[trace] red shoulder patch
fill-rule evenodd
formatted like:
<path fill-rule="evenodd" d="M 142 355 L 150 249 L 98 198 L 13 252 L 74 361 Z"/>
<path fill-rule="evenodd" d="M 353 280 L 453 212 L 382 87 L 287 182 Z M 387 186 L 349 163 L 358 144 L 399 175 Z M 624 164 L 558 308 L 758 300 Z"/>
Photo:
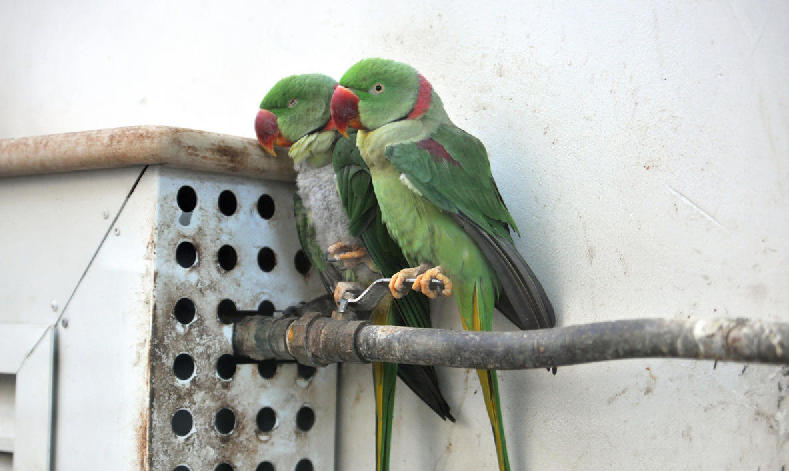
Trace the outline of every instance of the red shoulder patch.
<path fill-rule="evenodd" d="M 432 138 L 427 139 L 423 140 L 416 143 L 417 147 L 428 151 L 434 158 L 438 158 L 446 161 L 454 165 L 460 165 L 446 150 L 443 146 Z"/>
<path fill-rule="evenodd" d="M 337 127 L 333 119 L 334 118 L 330 118 L 328 122 L 326 124 L 321 130 L 322 131 L 326 131 L 337 130 Z"/>
<path fill-rule="evenodd" d="M 405 119 L 416 119 L 425 113 L 429 108 L 431 103 L 432 89 L 431 84 L 420 74 L 418 77 L 420 82 L 417 100 L 411 113 Z"/>

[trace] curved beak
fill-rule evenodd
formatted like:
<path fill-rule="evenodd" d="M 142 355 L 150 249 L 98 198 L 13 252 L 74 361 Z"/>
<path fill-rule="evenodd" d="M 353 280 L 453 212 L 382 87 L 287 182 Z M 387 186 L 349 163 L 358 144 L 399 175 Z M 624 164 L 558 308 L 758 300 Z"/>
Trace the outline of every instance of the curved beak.
<path fill-rule="evenodd" d="M 255 121 L 255 131 L 259 142 L 265 151 L 272 156 L 276 156 L 274 145 L 286 147 L 291 145 L 292 143 L 284 137 L 278 127 L 276 114 L 264 109 L 258 111 Z"/>
<path fill-rule="evenodd" d="M 342 86 L 337 86 L 333 94 L 331 102 L 331 113 L 332 119 L 338 130 L 343 136 L 348 137 L 347 128 L 349 125 L 354 128 L 359 129 L 366 129 L 362 125 L 360 121 L 358 106 L 359 98 L 350 90 Z"/>

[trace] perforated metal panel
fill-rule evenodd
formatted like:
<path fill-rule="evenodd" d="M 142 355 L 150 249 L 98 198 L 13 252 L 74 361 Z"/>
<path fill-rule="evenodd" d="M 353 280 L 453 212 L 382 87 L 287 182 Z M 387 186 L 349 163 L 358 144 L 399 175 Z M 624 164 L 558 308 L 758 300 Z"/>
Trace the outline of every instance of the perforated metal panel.
<path fill-rule="evenodd" d="M 315 370 L 291 364 L 235 364 L 231 358 L 231 328 L 225 315 L 235 310 L 258 311 L 253 315 L 268 315 L 296 301 L 307 300 L 322 292 L 316 277 L 299 273 L 306 267 L 297 262 L 299 247 L 293 218 L 292 185 L 161 169 L 155 236 L 155 271 L 153 333 L 151 357 L 152 411 L 149 444 L 152 470 L 162 471 L 211 470 L 305 471 L 334 468 L 336 366 Z"/>

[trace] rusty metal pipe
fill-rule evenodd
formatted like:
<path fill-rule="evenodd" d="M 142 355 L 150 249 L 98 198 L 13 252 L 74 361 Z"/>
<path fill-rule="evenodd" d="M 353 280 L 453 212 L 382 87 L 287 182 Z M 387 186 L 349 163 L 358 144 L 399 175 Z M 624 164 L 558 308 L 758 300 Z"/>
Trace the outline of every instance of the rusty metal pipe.
<path fill-rule="evenodd" d="M 789 324 L 743 319 L 674 320 L 664 319 L 623 320 L 540 330 L 505 332 L 479 332 L 372 325 L 319 317 L 313 315 L 297 335 L 289 335 L 286 343 L 296 344 L 309 353 L 298 359 L 319 366 L 344 357 L 342 361 L 367 362 L 371 361 L 484 369 L 523 369 L 548 367 L 632 358 L 678 358 L 784 364 L 789 364 Z M 237 352 L 258 359 L 272 358 L 261 354 L 273 349 L 271 345 L 245 343 L 241 352 L 233 334 Z M 267 329 L 270 323 L 253 320 L 246 320 L 245 329 Z M 326 335 L 337 338 L 326 341 Z M 336 349 L 342 345 L 342 356 Z"/>
<path fill-rule="evenodd" d="M 291 159 L 287 158 L 284 149 L 278 149 L 278 158 L 267 156 L 255 139 L 245 138 L 187 129 L 161 126 L 136 126 L 128 127 L 0 140 L 0 177 L 65 172 L 84 170 L 158 164 L 187 169 L 283 181 L 295 181 L 295 176 Z"/>

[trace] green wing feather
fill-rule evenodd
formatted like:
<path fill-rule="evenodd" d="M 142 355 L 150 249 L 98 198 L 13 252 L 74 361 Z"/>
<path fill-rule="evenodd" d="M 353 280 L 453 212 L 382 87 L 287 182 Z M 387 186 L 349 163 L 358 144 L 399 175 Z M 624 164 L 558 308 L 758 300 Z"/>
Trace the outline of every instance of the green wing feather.
<path fill-rule="evenodd" d="M 378 211 L 377 201 L 372 190 L 372 182 L 369 170 L 355 144 L 356 132 L 349 133 L 349 139 L 339 139 L 335 144 L 332 161 L 337 181 L 338 191 L 344 208 L 349 218 L 350 224 L 349 230 L 351 235 L 358 237 L 366 230 Z"/>
<path fill-rule="evenodd" d="M 448 122 L 440 125 L 430 137 L 421 141 L 386 146 L 385 155 L 402 174 L 406 175 L 412 185 L 426 198 L 441 209 L 451 213 L 462 213 L 476 224 L 491 234 L 510 240 L 509 227 L 518 232 L 517 227 L 502 199 L 492 176 L 486 151 L 483 144 L 476 138 Z"/>
<path fill-rule="evenodd" d="M 315 228 L 310 219 L 310 216 L 297 192 L 294 192 L 294 214 L 296 221 L 297 234 L 301 247 L 312 266 L 318 273 L 324 286 L 328 293 L 332 293 L 337 283 L 343 281 L 341 273 L 332 265 L 328 263 L 317 241 Z"/>

